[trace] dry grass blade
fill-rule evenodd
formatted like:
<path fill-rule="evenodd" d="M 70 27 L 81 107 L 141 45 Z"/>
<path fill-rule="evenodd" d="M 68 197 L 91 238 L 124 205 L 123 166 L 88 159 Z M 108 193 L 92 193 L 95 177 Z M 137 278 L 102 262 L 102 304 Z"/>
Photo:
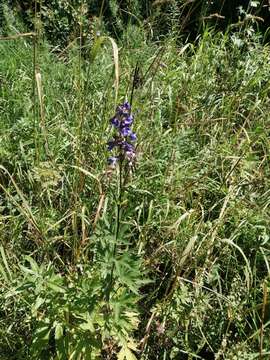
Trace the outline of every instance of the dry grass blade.
<path fill-rule="evenodd" d="M 14 35 L 3 37 L 5 36 L 0 36 L 0 42 L 1 40 L 5 41 L 10 40 L 14 40 L 25 37 L 32 37 L 38 35 L 34 32 L 29 32 L 27 33 L 22 33 Z"/>
<path fill-rule="evenodd" d="M 100 181 L 97 176 L 94 175 L 90 172 L 89 171 L 78 166 L 71 166 L 71 167 L 80 171 L 86 175 L 90 177 L 96 181 L 98 185 L 100 195 L 101 193 L 102 195 L 102 185 Z"/>
<path fill-rule="evenodd" d="M 252 284 L 253 280 L 252 281 L 253 275 L 252 277 L 252 272 L 249 261 L 248 260 L 245 254 L 241 248 L 230 239 L 221 239 L 221 243 L 222 242 L 226 243 L 234 247 L 239 251 L 243 258 L 246 264 L 248 272 L 245 272 L 247 286 L 248 290 L 249 290 Z"/>
<path fill-rule="evenodd" d="M 29 205 L 22 192 L 19 188 L 17 184 L 12 176 L 4 166 L 0 165 L 0 169 L 4 171 L 7 174 L 11 181 L 18 195 L 22 202 L 22 206 L 15 200 L 13 196 L 9 194 L 9 193 L 6 189 L 1 183 L 0 187 L 11 200 L 17 207 L 26 218 L 33 227 L 36 230 L 40 237 L 43 237 L 33 213 Z"/>
<path fill-rule="evenodd" d="M 107 40 L 109 40 L 112 46 L 115 74 L 115 102 L 116 104 L 118 95 L 119 87 L 119 73 L 120 75 L 119 66 L 119 54 L 118 47 L 114 39 L 110 37 L 105 36 L 101 36 L 95 41 L 93 46 L 91 50 L 90 57 L 92 61 L 94 61 L 97 55 L 100 50 L 103 43 Z"/>
<path fill-rule="evenodd" d="M 6 271 L 4 269 L 0 264 L 0 272 L 1 272 L 3 276 L 6 281 L 10 281 L 12 278 L 12 274 L 6 258 L 5 252 L 3 246 L 0 246 L 0 252 Z"/>
<path fill-rule="evenodd" d="M 179 263 L 178 270 L 178 275 L 183 269 L 187 259 L 190 255 L 193 249 L 197 239 L 197 236 L 193 236 L 189 241 L 183 252 Z"/>
<path fill-rule="evenodd" d="M 93 226 L 94 229 L 100 217 L 100 214 L 103 207 L 105 198 L 105 194 L 103 190 L 102 185 L 100 181 L 97 176 L 94 175 L 88 171 L 80 167 L 76 166 L 72 166 L 72 168 L 74 168 L 80 171 L 85 175 L 90 177 L 96 181 L 98 185 L 100 198 L 99 201 L 99 202 L 95 216 Z"/>
<path fill-rule="evenodd" d="M 119 60 L 118 51 L 118 47 L 114 39 L 110 37 L 108 37 L 111 43 L 113 51 L 114 64 L 115 70 L 115 102 L 117 102 L 119 87 Z"/>
<path fill-rule="evenodd" d="M 43 133 L 45 146 L 45 150 L 47 155 L 49 155 L 48 137 L 45 120 L 45 119 L 44 98 L 42 84 L 41 74 L 40 72 L 36 72 L 35 75 L 37 87 L 38 96 L 40 109 L 41 127 Z"/>

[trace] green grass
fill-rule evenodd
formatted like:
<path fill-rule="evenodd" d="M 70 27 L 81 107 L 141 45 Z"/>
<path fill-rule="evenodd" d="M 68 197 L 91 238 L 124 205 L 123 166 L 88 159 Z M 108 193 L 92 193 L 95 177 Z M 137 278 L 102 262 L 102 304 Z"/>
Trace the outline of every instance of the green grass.
<path fill-rule="evenodd" d="M 269 112 L 270 90 L 268 76 L 270 70 L 268 46 L 262 46 L 255 35 L 240 42 L 242 33 L 220 35 L 206 30 L 197 45 L 180 45 L 172 36 L 161 43 L 151 42 L 143 29 L 129 25 L 119 47 L 120 83 L 117 104 L 130 94 L 134 68 L 138 63 L 141 80 L 134 92 L 132 106 L 137 136 L 137 162 L 120 205 L 117 198 L 118 178 L 117 169 L 108 176 L 106 143 L 111 137 L 109 121 L 115 110 L 115 61 L 110 40 L 98 45 L 96 54 L 87 47 L 80 58 L 80 48 L 75 43 L 61 58 L 52 53 L 46 44 L 39 45 L 36 61 L 36 72 L 40 71 L 44 96 L 40 104 L 33 72 L 33 46 L 31 40 L 0 41 L 0 235 L 1 239 L 0 274 L 2 285 L 0 293 L 0 359 L 135 359 L 257 359 L 267 359 L 270 353 L 269 338 L 269 206 Z M 121 206 L 120 235 L 115 239 L 117 210 Z M 105 296 L 112 267 L 113 283 L 109 301 Z M 40 105 L 44 107 L 44 117 L 40 116 Z"/>

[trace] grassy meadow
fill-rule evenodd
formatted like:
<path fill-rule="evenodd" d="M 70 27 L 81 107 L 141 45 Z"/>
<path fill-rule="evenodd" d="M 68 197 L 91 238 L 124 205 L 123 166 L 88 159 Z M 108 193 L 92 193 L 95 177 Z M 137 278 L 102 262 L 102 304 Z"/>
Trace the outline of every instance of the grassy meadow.
<path fill-rule="evenodd" d="M 220 33 L 205 29 L 195 43 L 185 42 L 172 30 L 166 37 L 156 40 L 151 37 L 151 29 L 135 24 L 128 24 L 121 39 L 114 39 L 105 32 L 93 32 L 85 45 L 76 40 L 63 49 L 55 48 L 40 36 L 16 37 L 0 41 L 0 238 L 0 360 L 44 359 L 75 360 L 107 359 L 132 360 L 206 359 L 245 360 L 270 359 L 270 314 L 269 310 L 270 266 L 269 228 L 270 183 L 269 142 L 270 121 L 269 46 L 263 45 L 259 35 L 248 28 Z M 136 133 L 136 159 L 131 166 L 121 163 L 108 167 L 108 142 L 114 135 L 110 122 L 117 105 L 129 100 L 134 118 L 133 128 Z"/>

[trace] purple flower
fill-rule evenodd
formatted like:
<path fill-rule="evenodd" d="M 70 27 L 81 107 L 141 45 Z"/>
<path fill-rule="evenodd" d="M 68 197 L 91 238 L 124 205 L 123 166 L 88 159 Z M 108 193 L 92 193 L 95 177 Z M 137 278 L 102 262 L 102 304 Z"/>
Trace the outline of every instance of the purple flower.
<path fill-rule="evenodd" d="M 113 117 L 110 121 L 113 126 L 117 128 L 120 126 L 120 121 L 115 117 Z"/>
<path fill-rule="evenodd" d="M 121 105 L 117 106 L 116 110 L 116 114 L 120 116 L 125 115 L 129 115 L 131 108 L 130 104 L 127 102 L 125 102 Z"/>
<path fill-rule="evenodd" d="M 124 102 L 123 106 L 125 109 L 130 111 L 131 110 L 131 106 L 127 100 L 126 102 Z"/>
<path fill-rule="evenodd" d="M 126 137 L 128 136 L 132 133 L 130 128 L 128 127 L 124 127 L 122 128 L 121 128 L 120 132 L 122 136 Z"/>
<path fill-rule="evenodd" d="M 132 141 L 136 141 L 137 139 L 137 138 L 136 134 L 131 132 L 129 135 L 130 140 Z"/>
<path fill-rule="evenodd" d="M 133 122 L 133 117 L 132 115 L 128 115 L 127 117 L 123 119 L 122 124 L 125 126 L 130 126 Z"/>
<path fill-rule="evenodd" d="M 134 160 L 136 155 L 135 154 L 134 152 L 128 151 L 125 153 L 127 159 L 129 160 L 129 164 L 132 164 L 133 160 Z"/>
<path fill-rule="evenodd" d="M 123 150 L 127 152 L 134 152 L 134 146 L 131 144 L 125 141 L 124 143 L 123 141 Z"/>

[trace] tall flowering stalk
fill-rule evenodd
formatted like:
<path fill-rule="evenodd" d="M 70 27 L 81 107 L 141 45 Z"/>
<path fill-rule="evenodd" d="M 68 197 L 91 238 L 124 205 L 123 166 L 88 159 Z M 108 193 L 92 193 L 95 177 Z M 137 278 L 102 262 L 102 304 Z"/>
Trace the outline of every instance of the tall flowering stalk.
<path fill-rule="evenodd" d="M 136 157 L 135 147 L 134 144 L 137 139 L 136 135 L 132 130 L 134 118 L 131 112 L 131 105 L 127 101 L 122 104 L 117 106 L 115 114 L 110 120 L 110 122 L 114 130 L 113 138 L 108 143 L 108 151 L 112 153 L 108 160 L 108 165 L 113 169 L 119 166 L 118 190 L 117 213 L 115 233 L 115 243 L 113 249 L 113 256 L 115 258 L 120 226 L 122 206 L 122 199 L 124 192 L 124 184 L 130 169 L 134 164 Z M 106 297 L 108 301 L 110 299 L 110 295 L 113 285 L 114 277 L 113 279 L 114 263 L 113 263 L 106 291 Z"/>
<path fill-rule="evenodd" d="M 131 166 L 135 159 L 135 150 L 134 143 L 137 139 L 136 134 L 131 130 L 134 118 L 131 112 L 131 107 L 128 102 L 124 102 L 124 103 L 116 108 L 116 112 L 114 116 L 110 121 L 115 130 L 114 138 L 108 142 L 108 151 L 114 151 L 115 149 L 116 155 L 108 157 L 108 163 L 111 167 L 115 167 L 117 163 L 124 164 L 122 163 L 126 161 L 129 166 Z"/>

